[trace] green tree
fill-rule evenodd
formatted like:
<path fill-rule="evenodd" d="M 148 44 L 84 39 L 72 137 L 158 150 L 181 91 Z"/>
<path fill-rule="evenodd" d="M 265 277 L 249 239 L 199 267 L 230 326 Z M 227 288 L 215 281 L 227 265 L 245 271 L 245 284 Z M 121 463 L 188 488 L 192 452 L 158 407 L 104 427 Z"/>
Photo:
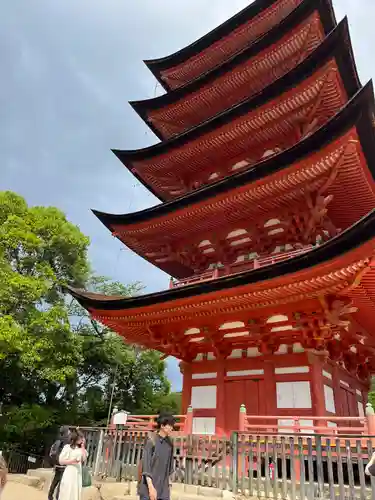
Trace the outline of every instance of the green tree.
<path fill-rule="evenodd" d="M 170 396 L 170 384 L 165 375 L 166 366 L 159 353 L 142 349 L 125 343 L 123 339 L 106 327 L 90 318 L 88 314 L 75 300 L 70 306 L 70 315 L 75 318 L 75 332 L 84 340 L 83 348 L 85 355 L 78 369 L 77 401 L 81 401 L 81 406 L 76 408 L 81 414 L 81 420 L 85 419 L 91 425 L 95 422 L 105 423 L 107 419 L 111 396 L 113 391 L 113 405 L 133 413 L 155 413 L 165 398 Z M 138 294 L 142 289 L 142 284 L 136 283 L 126 286 L 118 282 L 112 282 L 102 277 L 96 277 L 89 282 L 89 287 L 92 291 L 125 297 Z M 178 408 L 176 404 L 171 406 L 171 401 L 168 401 L 168 407 Z"/>
<path fill-rule="evenodd" d="M 93 425 L 106 423 L 113 389 L 113 403 L 133 413 L 150 413 L 165 405 L 176 409 L 176 401 L 170 393 L 170 385 L 165 375 L 165 363 L 157 352 L 143 350 L 127 344 L 109 329 L 90 318 L 74 299 L 62 292 L 64 285 L 69 284 L 107 294 L 129 296 L 139 293 L 143 287 L 138 282 L 127 286 L 92 274 L 87 257 L 89 241 L 76 226 L 70 223 L 62 212 L 52 207 L 28 207 L 23 198 L 11 192 L 0 192 L 0 401 L 2 412 L 0 427 L 0 443 L 16 443 L 27 451 L 41 451 L 49 433 L 53 433 L 60 423 L 88 424 Z"/>
<path fill-rule="evenodd" d="M 77 227 L 67 221 L 63 213 L 52 207 L 28 207 L 23 198 L 11 192 L 0 192 L 0 348 L 0 401 L 7 410 L 8 417 L 2 427 L 3 439 L 16 439 L 22 430 L 26 412 L 33 416 L 32 420 L 41 428 L 50 425 L 60 408 L 56 405 L 53 412 L 46 409 L 58 400 L 64 408 L 59 394 L 66 381 L 75 375 L 77 365 L 82 359 L 81 339 L 71 331 L 65 296 L 61 293 L 61 286 L 69 282 L 79 286 L 85 283 L 90 273 L 87 257 L 89 241 Z M 40 411 L 43 406 L 46 411 Z"/>

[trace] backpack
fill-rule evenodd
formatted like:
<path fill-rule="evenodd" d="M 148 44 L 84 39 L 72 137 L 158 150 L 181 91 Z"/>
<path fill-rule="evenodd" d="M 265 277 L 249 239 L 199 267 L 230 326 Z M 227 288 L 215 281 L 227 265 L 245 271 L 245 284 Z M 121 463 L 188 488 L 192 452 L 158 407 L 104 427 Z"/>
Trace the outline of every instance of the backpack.
<path fill-rule="evenodd" d="M 62 450 L 64 444 L 62 440 L 56 440 L 51 447 L 49 454 L 50 460 L 53 466 L 59 466 L 59 457 Z"/>
<path fill-rule="evenodd" d="M 139 485 L 142 481 L 143 471 L 143 456 L 141 456 L 141 457 L 138 464 L 138 481 Z M 146 440 L 144 446 L 146 445 L 148 440 L 150 440 L 152 443 L 152 453 L 154 453 L 155 445 L 155 439 L 156 437 L 154 433 L 153 433 L 149 435 Z"/>

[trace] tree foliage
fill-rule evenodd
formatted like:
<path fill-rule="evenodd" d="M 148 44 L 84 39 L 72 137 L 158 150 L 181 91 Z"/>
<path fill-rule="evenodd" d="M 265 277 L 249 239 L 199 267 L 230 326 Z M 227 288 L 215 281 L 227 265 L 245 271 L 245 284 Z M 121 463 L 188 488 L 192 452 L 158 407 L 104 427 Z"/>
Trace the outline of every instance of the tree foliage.
<path fill-rule="evenodd" d="M 2 409 L 0 428 L 0 442 L 17 443 L 25 449 L 40 451 L 49 432 L 55 432 L 56 426 L 63 423 L 96 425 L 106 423 L 112 390 L 114 403 L 120 408 L 137 413 L 156 411 L 160 405 L 167 404 L 177 411 L 178 397 L 171 396 L 169 383 L 165 375 L 165 364 L 156 352 L 141 350 L 124 343 L 121 338 L 94 320 L 72 299 L 63 294 L 62 287 L 68 283 L 107 294 L 127 296 L 139 293 L 142 288 L 139 282 L 127 286 L 92 274 L 87 255 L 89 239 L 82 234 L 78 227 L 69 222 L 61 211 L 52 207 L 28 207 L 23 198 L 11 192 L 0 192 L 0 402 Z"/>

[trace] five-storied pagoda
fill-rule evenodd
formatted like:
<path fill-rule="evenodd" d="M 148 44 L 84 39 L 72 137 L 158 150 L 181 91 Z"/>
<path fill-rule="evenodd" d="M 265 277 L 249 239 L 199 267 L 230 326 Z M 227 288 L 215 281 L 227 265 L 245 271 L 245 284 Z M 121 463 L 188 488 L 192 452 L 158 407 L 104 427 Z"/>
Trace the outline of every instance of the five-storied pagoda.
<path fill-rule="evenodd" d="M 161 141 L 141 150 L 113 151 L 125 166 L 162 202 L 156 206 L 136 213 L 121 215 L 94 212 L 104 225 L 129 248 L 172 276 L 168 290 L 132 298 L 108 297 L 70 288 L 72 295 L 98 320 L 123 336 L 125 340 L 180 359 L 183 376 L 183 412 L 191 404 L 194 410 L 193 429 L 196 433 L 225 433 L 238 428 L 239 406 L 245 403 L 248 414 L 259 415 L 302 416 L 306 425 L 312 425 L 312 416 L 362 416 L 371 374 L 375 372 L 375 153 L 373 84 L 361 85 L 356 71 L 346 18 L 337 25 L 330 0 L 257 0 L 242 11 L 194 43 L 169 56 L 145 62 L 167 92 L 160 97 L 130 103 Z"/>

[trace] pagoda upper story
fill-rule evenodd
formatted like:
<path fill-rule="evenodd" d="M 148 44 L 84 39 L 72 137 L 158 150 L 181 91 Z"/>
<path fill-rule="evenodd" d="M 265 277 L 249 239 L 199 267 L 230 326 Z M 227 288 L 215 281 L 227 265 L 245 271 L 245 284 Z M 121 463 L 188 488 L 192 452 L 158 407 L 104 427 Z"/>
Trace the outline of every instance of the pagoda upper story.
<path fill-rule="evenodd" d="M 346 18 L 325 39 L 313 53 L 285 75 L 269 85 L 261 92 L 228 109 L 224 109 L 221 113 L 188 131 L 150 147 L 132 151 L 114 150 L 116 155 L 145 186 L 163 201 L 175 199 L 241 171 L 251 168 L 269 156 L 288 149 L 316 130 L 334 116 L 342 107 L 359 89 L 360 85 L 353 57 Z"/>
<path fill-rule="evenodd" d="M 133 106 L 162 140 L 155 145 L 137 150 L 113 150 L 118 158 L 163 203 L 153 208 L 127 215 L 116 215 L 94 212 L 112 233 L 132 250 L 180 281 L 171 283 L 172 287 L 250 270 L 292 257 L 332 238 L 364 216 L 374 206 L 374 193 L 368 181 L 370 159 L 366 153 L 366 133 L 362 130 L 372 128 L 372 85 L 361 88 L 354 60 L 346 17 L 337 25 L 330 0 L 273 1 L 261 0 L 253 3 L 246 9 L 199 41 L 171 56 L 146 63 L 168 90 L 162 97 L 145 101 L 133 102 Z M 347 208 L 347 194 L 352 188 L 353 175 L 361 189 L 355 205 Z M 359 167 L 352 171 L 354 162 Z"/>
<path fill-rule="evenodd" d="M 212 69 L 205 71 L 194 79 L 158 97 L 142 101 L 134 101 L 130 104 L 161 140 L 177 135 L 211 118 L 216 114 L 254 95 L 295 67 L 313 52 L 327 35 L 335 28 L 336 23 L 330 0 L 303 0 L 297 7 L 284 17 L 280 23 L 273 26 L 264 35 L 245 45 L 228 59 L 224 59 Z M 220 51 L 216 57 L 224 55 Z M 239 36 L 232 32 L 231 37 Z"/>
<path fill-rule="evenodd" d="M 166 90 L 178 88 L 194 80 L 204 73 L 221 64 L 252 43 L 282 21 L 300 4 L 303 0 L 256 0 L 240 12 L 206 35 L 188 46 L 171 55 L 158 59 L 145 61 L 146 64 Z"/>

